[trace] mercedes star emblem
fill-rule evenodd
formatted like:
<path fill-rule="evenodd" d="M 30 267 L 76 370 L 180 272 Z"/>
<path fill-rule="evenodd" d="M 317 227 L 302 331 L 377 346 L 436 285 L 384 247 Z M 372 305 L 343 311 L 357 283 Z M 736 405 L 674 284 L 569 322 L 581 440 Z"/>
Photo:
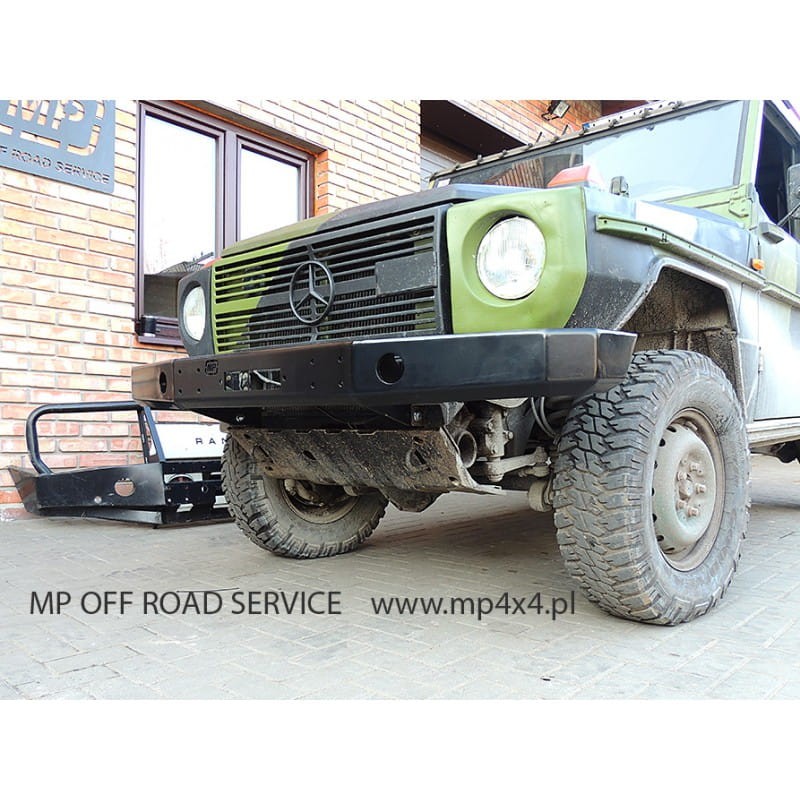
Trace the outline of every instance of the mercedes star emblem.
<path fill-rule="evenodd" d="M 329 312 L 334 300 L 334 283 L 331 271 L 323 264 L 317 261 L 309 261 L 300 265 L 295 271 L 291 279 L 289 287 L 289 301 L 292 312 L 299 321 L 310 326 L 315 325 L 322 321 Z"/>

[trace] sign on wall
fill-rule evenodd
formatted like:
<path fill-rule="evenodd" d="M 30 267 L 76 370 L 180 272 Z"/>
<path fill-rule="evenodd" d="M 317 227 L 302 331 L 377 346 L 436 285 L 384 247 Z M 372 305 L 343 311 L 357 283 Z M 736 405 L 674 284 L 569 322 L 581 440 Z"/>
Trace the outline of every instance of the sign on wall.
<path fill-rule="evenodd" d="M 113 101 L 79 100 L 0 100 L 0 165 L 9 168 L 108 193 L 114 191 L 115 105 Z"/>

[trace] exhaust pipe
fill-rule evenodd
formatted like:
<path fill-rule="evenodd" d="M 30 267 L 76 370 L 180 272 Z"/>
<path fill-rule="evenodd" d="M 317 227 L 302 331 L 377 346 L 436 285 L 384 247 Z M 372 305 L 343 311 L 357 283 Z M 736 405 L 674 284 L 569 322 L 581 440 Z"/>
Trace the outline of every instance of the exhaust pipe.
<path fill-rule="evenodd" d="M 477 458 L 478 451 L 476 439 L 470 432 L 464 431 L 458 438 L 456 442 L 462 463 L 465 468 L 473 466 Z"/>

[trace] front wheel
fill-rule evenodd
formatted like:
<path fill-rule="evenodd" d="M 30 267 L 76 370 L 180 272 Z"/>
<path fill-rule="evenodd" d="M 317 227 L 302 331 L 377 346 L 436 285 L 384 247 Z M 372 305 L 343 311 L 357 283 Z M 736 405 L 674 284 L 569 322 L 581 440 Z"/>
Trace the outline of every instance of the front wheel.
<path fill-rule="evenodd" d="M 357 496 L 348 495 L 342 487 L 315 484 L 307 481 L 276 479 L 265 474 L 256 457 L 239 444 L 232 435 L 226 439 L 222 465 L 222 483 L 229 507 L 239 527 L 254 543 L 278 555 L 296 558 L 314 558 L 342 554 L 356 549 L 371 535 L 385 511 L 387 499 L 377 491 Z"/>
<path fill-rule="evenodd" d="M 611 390 L 582 398 L 572 409 L 560 436 L 554 483 L 555 524 L 565 566 L 589 598 L 614 615 L 657 624 L 678 624 L 705 613 L 718 602 L 733 578 L 746 530 L 749 507 L 749 451 L 741 407 L 730 383 L 713 361 L 698 353 L 683 351 L 650 351 L 635 354 L 625 381 Z"/>

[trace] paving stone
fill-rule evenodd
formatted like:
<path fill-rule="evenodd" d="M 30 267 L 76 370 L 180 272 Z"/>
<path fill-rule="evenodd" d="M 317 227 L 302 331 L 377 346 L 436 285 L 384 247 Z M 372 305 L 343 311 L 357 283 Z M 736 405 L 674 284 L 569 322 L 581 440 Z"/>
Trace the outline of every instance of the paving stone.
<path fill-rule="evenodd" d="M 707 697 L 714 699 L 757 699 L 764 700 L 774 698 L 785 684 L 785 680 L 780 678 L 752 670 L 741 670 L 728 677 L 707 691 Z"/>
<path fill-rule="evenodd" d="M 103 681 L 93 682 L 91 686 L 82 690 L 94 699 L 113 700 L 160 699 L 165 696 L 161 694 L 154 688 L 135 683 L 121 676 L 116 676 Z"/>
<path fill-rule="evenodd" d="M 17 689 L 10 685 L 5 681 L 0 681 L 0 699 L 18 699 L 22 697 L 22 694 Z"/>
<path fill-rule="evenodd" d="M 0 569 L 0 697 L 103 699 L 181 698 L 334 699 L 392 698 L 503 699 L 751 698 L 800 699 L 800 566 L 800 470 L 763 457 L 754 458 L 752 515 L 740 569 L 722 604 L 709 615 L 676 628 L 642 625 L 611 617 L 576 593 L 575 614 L 504 613 L 498 606 L 488 614 L 375 614 L 371 597 L 427 597 L 488 599 L 541 597 L 545 609 L 552 598 L 567 598 L 576 589 L 563 568 L 550 516 L 529 512 L 522 496 L 487 498 L 453 495 L 442 498 L 420 516 L 390 510 L 364 548 L 347 556 L 308 562 L 279 558 L 254 547 L 230 522 L 167 530 L 93 520 L 34 519 L 0 524 L 4 556 Z M 231 614 L 233 591 L 339 592 L 340 615 L 271 613 Z M 61 615 L 30 614 L 31 593 L 62 590 L 79 599 L 86 592 L 131 591 L 136 607 L 88 615 L 74 601 Z M 144 614 L 139 603 L 145 591 L 170 592 L 219 590 L 225 603 L 219 614 Z"/>
<path fill-rule="evenodd" d="M 135 657 L 136 653 L 128 647 L 120 645 L 110 647 L 94 649 L 90 651 L 47 660 L 46 664 L 51 671 L 56 674 L 62 674 L 94 666 L 113 664 L 119 661 Z"/>
<path fill-rule="evenodd" d="M 800 681 L 792 680 L 784 684 L 771 695 L 771 699 L 788 700 L 800 700 Z"/>
<path fill-rule="evenodd" d="M 155 685 L 170 676 L 188 675 L 181 667 L 182 659 L 169 663 L 143 656 L 133 658 L 114 663 L 114 671 L 131 682 L 144 686 Z"/>
<path fill-rule="evenodd" d="M 41 676 L 31 681 L 20 684 L 16 687 L 26 698 L 40 698 L 49 697 L 66 690 L 80 689 L 88 694 L 92 685 L 116 676 L 115 671 L 103 665 L 87 667 L 62 674 Z"/>

